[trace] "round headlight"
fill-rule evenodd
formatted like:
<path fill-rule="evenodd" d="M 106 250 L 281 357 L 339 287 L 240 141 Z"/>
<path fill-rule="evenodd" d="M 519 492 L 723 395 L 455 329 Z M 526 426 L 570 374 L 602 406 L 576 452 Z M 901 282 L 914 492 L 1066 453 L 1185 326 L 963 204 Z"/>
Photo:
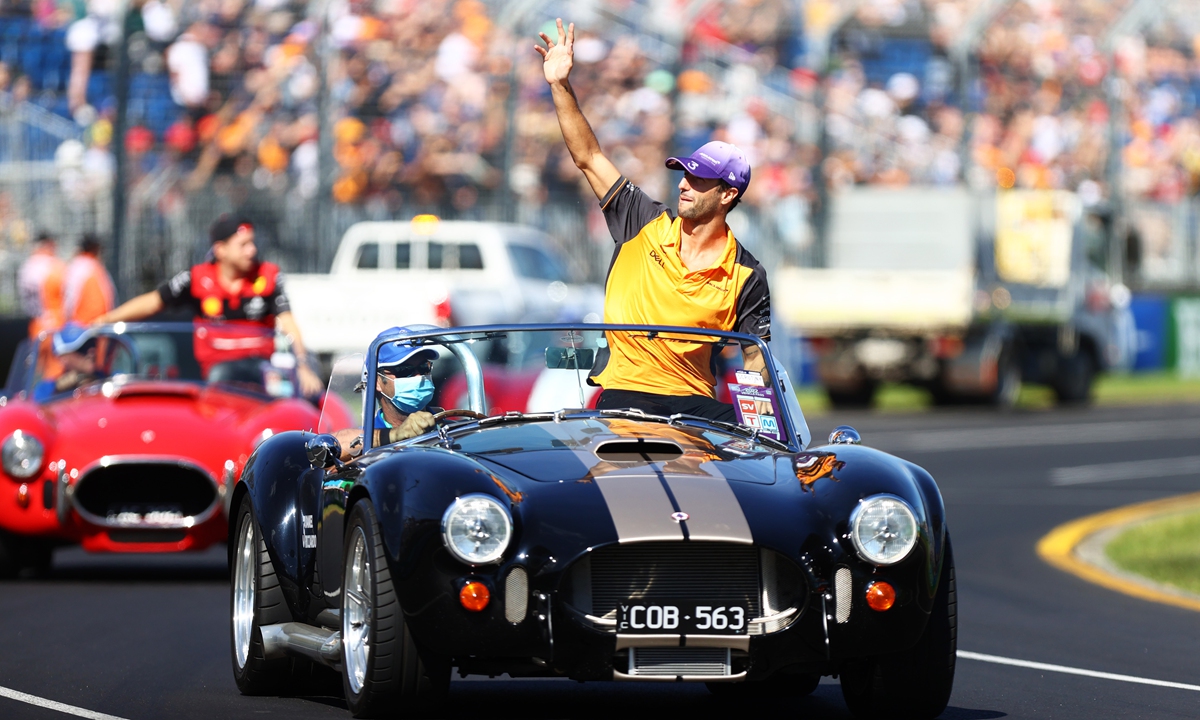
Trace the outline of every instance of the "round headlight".
<path fill-rule="evenodd" d="M 4 440 L 0 450 L 0 458 L 4 471 L 14 478 L 25 479 L 32 477 L 40 471 L 44 458 L 44 448 L 41 442 L 35 437 L 20 430 L 16 430 Z"/>
<path fill-rule="evenodd" d="M 466 563 L 474 565 L 490 563 L 499 559 L 507 548 L 512 537 L 512 521 L 507 510 L 495 499 L 487 495 L 475 494 L 458 498 L 446 511 L 442 520 L 443 541 L 454 556 Z"/>
<path fill-rule="evenodd" d="M 914 514 L 910 507 L 898 497 L 887 495 L 879 495 L 864 499 L 851 515 L 851 539 L 859 555 L 865 560 L 877 565 L 891 565 L 904 559 L 915 546 L 918 534 L 918 525 Z"/>

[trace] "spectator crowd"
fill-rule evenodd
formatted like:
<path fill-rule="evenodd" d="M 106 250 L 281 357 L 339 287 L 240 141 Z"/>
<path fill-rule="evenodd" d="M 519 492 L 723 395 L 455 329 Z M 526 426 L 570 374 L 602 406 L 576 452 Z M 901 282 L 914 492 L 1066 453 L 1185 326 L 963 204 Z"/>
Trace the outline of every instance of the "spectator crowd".
<path fill-rule="evenodd" d="M 335 167 L 328 189 L 339 203 L 381 203 L 391 211 L 407 204 L 421 207 L 443 205 L 464 213 L 508 184 L 522 197 L 552 196 L 575 184 L 573 173 L 563 173 L 563 153 L 552 147 L 553 111 L 539 82 L 532 44 L 546 17 L 527 27 L 498 28 L 491 8 L 478 0 L 333 0 L 326 14 L 311 16 L 309 3 L 292 0 L 136 0 L 127 28 L 134 77 L 163 78 L 133 83 L 125 146 L 144 173 L 165 162 L 184 165 L 191 187 L 203 186 L 216 175 L 232 173 L 264 186 L 287 180 L 309 198 L 319 192 L 320 117 L 329 117 L 331 154 Z M 741 77 L 722 79 L 695 70 L 679 78 L 642 53 L 637 36 L 597 15 L 580 36 L 580 92 L 602 137 L 616 156 L 629 159 L 631 176 L 664 193 L 666 176 L 650 159 L 663 156 L 673 136 L 672 94 L 699 96 L 692 106 L 707 104 Z M 104 43 L 117 35 L 117 4 L 104 0 L 75 3 L 34 0 L 0 3 L 1 23 L 24 17 L 44 44 L 63 43 L 67 52 L 14 53 L 0 68 L 0 90 L 10 102 L 32 101 L 110 133 L 114 117 L 112 49 Z M 783 0 L 737 0 L 714 5 L 697 18 L 685 41 L 727 45 L 766 67 L 773 67 L 799 30 L 790 3 Z M 762 139 L 766 156 L 786 154 L 786 129 L 772 129 L 762 107 L 727 108 L 692 119 L 705 125 L 696 137 L 726 133 L 752 146 Z M 32 57 L 62 65 L 54 75 L 18 65 Z M 516 98 L 515 129 L 508 129 L 508 104 Z M 506 179 L 500 170 L 507 160 L 515 170 Z M 96 142 L 108 143 L 109 135 L 99 131 Z M 141 88 L 154 97 L 134 97 Z"/>
<path fill-rule="evenodd" d="M 1116 22 L 1131 5 L 1129 0 L 1022 0 L 1006 4 L 986 25 L 975 48 L 978 72 L 965 97 L 948 79 L 947 64 L 971 14 L 982 7 L 980 0 L 874 0 L 860 5 L 845 42 L 836 50 L 828 84 L 827 127 L 833 146 L 825 170 L 835 188 L 852 184 L 953 184 L 965 181 L 972 186 L 1068 189 L 1078 192 L 1085 203 L 1097 203 L 1116 191 L 1132 199 L 1175 202 L 1200 190 L 1200 67 L 1195 60 L 1200 34 L 1195 1 L 1165 2 L 1161 12 L 1126 36 L 1108 37 Z M 905 37 L 915 18 L 930 51 L 918 68 L 872 77 L 870 57 L 855 40 L 855 32 L 868 37 Z M 1115 145 L 1121 154 L 1121 187 L 1109 188 L 1109 151 Z M 1111 102 L 1109 77 L 1119 100 Z"/>
<path fill-rule="evenodd" d="M 1117 128 L 1123 194 L 1169 202 L 1194 194 L 1200 184 L 1200 120 L 1197 111 L 1199 29 L 1179 20 L 1200 3 L 1174 0 L 1164 19 L 1106 49 L 1107 34 L 1130 0 L 1015 0 L 990 19 L 975 48 L 978 70 L 974 83 L 958 84 L 952 50 L 983 0 L 866 0 L 853 6 L 826 0 L 728 0 L 698 5 L 677 0 L 624 0 L 615 7 L 582 12 L 576 46 L 575 87 L 599 138 L 623 172 L 657 198 L 674 196 L 674 177 L 661 166 L 665 155 L 716 138 L 744 147 L 755 170 L 745 207 L 771 216 L 784 243 L 803 244 L 818 171 L 833 191 L 858 184 L 1066 188 L 1093 204 L 1111 195 L 1107 169 L 1112 127 Z M 535 13 L 513 24 L 504 3 L 475 0 L 195 0 L 133 0 L 125 26 L 131 71 L 128 132 L 114 140 L 114 38 L 120 35 L 119 3 L 109 0 L 1 0 L 0 111 L 25 101 L 39 104 L 86 127 L 80 149 L 103 171 L 113 142 L 124 142 L 136 180 L 170 167 L 182 196 L 224 178 L 309 201 L 319 196 L 374 217 L 405 217 L 425 211 L 470 218 L 509 202 L 532 209 L 586 199 L 561 141 L 532 40 L 552 19 Z M 827 65 L 809 71 L 802 38 L 820 26 L 838 27 Z M 1106 77 L 1123 87 L 1112 119 Z M 637 12 L 659 23 L 623 21 Z M 668 31 L 683 13 L 684 35 Z"/>

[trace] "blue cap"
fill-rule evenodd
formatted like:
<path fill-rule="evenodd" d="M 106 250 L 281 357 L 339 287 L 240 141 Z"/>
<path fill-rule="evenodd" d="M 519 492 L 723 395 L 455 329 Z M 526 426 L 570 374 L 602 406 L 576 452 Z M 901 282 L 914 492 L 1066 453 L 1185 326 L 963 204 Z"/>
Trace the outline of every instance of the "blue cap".
<path fill-rule="evenodd" d="M 428 347 L 406 345 L 399 342 L 390 342 L 382 345 L 379 349 L 377 368 L 381 368 L 398 366 L 415 357 L 421 356 L 431 361 L 435 361 L 438 357 L 437 351 Z M 434 331 L 442 329 L 432 325 L 412 325 L 403 327 L 392 327 L 379 334 L 376 339 L 398 335 L 405 336 L 427 331 Z"/>
<path fill-rule="evenodd" d="M 52 349 L 54 354 L 58 356 L 79 351 L 94 339 L 94 334 L 84 327 L 75 323 L 69 323 L 53 334 Z"/>

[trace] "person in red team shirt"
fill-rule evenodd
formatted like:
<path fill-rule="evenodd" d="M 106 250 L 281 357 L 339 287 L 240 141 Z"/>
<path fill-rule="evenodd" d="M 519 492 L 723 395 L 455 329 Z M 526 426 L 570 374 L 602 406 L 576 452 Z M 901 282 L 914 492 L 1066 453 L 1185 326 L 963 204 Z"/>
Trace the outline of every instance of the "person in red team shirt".
<path fill-rule="evenodd" d="M 98 318 L 94 324 L 141 320 L 166 309 L 189 309 L 197 320 L 226 321 L 257 325 L 274 330 L 278 322 L 279 329 L 291 338 L 293 350 L 298 362 L 298 377 L 302 394 L 311 397 L 321 392 L 323 384 L 307 363 L 307 353 L 283 286 L 283 275 L 274 263 L 258 261 L 253 225 L 223 214 L 213 225 L 210 232 L 211 247 L 210 260 L 178 274 L 154 290 L 134 298 Z"/>

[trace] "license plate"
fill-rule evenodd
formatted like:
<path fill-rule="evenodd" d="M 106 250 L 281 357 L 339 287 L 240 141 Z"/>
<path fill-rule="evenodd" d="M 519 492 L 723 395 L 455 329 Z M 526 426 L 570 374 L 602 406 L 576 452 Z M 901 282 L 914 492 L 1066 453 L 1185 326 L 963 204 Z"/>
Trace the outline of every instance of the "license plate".
<path fill-rule="evenodd" d="M 746 606 L 726 603 L 702 603 L 694 601 L 658 601 L 632 600 L 618 604 L 617 632 L 625 634 L 664 634 L 715 635 L 746 634 L 749 617 Z"/>

